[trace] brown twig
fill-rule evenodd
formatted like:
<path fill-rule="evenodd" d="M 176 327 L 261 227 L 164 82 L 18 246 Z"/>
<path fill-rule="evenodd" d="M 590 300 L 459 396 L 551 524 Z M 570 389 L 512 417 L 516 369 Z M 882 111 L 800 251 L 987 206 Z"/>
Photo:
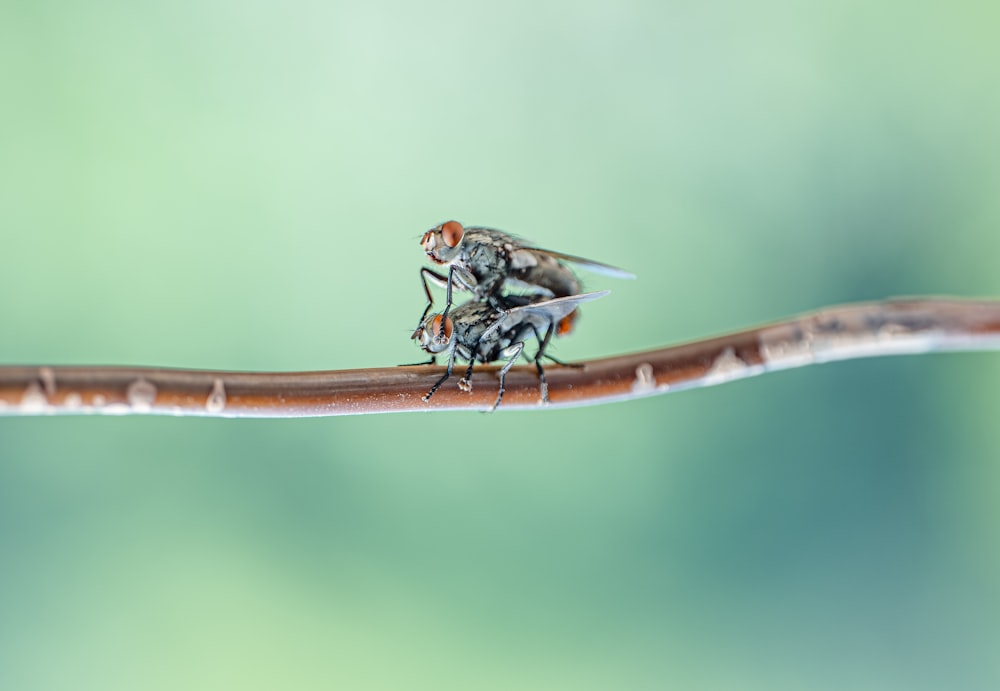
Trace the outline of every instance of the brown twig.
<path fill-rule="evenodd" d="M 863 357 L 947 351 L 1000 350 L 1000 300 L 919 299 L 915 298 L 832 307 L 786 321 L 695 342 L 581 363 L 582 367 L 547 366 L 550 404 L 541 404 L 535 367 L 517 367 L 510 371 L 501 410 L 589 405 L 637 398 L 688 388 L 714 385 L 767 372 L 818 363 Z M 427 403 L 421 399 L 443 371 L 441 367 L 425 366 L 291 373 L 256 373 L 128 367 L 0 366 L 0 415 L 71 414 L 154 414 L 220 417 L 297 417 L 462 409 L 489 410 L 497 391 L 496 367 L 478 367 L 472 378 L 472 392 L 461 391 L 456 385 L 458 376 L 446 383 Z"/>

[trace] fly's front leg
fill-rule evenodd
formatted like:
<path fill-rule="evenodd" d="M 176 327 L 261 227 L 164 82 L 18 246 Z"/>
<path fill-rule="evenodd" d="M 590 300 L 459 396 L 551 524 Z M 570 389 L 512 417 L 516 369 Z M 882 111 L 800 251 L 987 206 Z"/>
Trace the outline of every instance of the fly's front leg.
<path fill-rule="evenodd" d="M 449 357 L 445 374 L 434 384 L 422 400 L 427 402 L 446 380 L 452 376 L 455 358 L 455 347 L 453 345 L 449 352 Z"/>
<path fill-rule="evenodd" d="M 510 346 L 514 350 L 511 356 L 503 367 L 499 372 L 499 385 L 498 396 L 490 411 L 493 412 L 498 408 L 502 400 L 505 389 L 505 378 L 507 373 L 516 361 L 523 351 L 524 345 L 523 341 Z"/>
<path fill-rule="evenodd" d="M 436 365 L 436 355 L 432 355 L 429 360 L 420 362 L 412 363 L 406 363 L 396 366 L 419 366 Z"/>
<path fill-rule="evenodd" d="M 448 272 L 446 288 L 446 303 L 445 308 L 441 316 L 438 338 L 443 343 L 445 339 L 445 322 L 453 302 L 452 291 L 455 278 L 455 273 L 456 269 L 454 265 L 451 265 Z"/>
<path fill-rule="evenodd" d="M 430 269 L 425 267 L 420 270 L 421 279 L 427 302 L 417 327 L 417 331 L 422 327 L 427 316 L 433 304 L 433 298 L 428 283 L 428 279 L 443 287 L 448 279 L 444 276 Z"/>

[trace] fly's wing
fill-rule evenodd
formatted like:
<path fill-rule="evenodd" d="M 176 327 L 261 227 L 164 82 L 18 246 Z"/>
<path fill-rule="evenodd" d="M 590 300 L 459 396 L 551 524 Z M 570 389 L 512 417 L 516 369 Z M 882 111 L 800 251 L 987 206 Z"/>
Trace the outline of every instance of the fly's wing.
<path fill-rule="evenodd" d="M 465 227 L 465 233 L 482 234 L 494 240 L 499 241 L 508 242 L 514 246 L 520 248 L 526 248 L 531 246 L 531 241 L 524 238 L 518 235 L 512 234 L 498 229 L 480 226 Z"/>
<path fill-rule="evenodd" d="M 474 231 L 485 235 L 496 241 L 508 242 L 513 249 L 512 265 L 516 268 L 522 268 L 535 265 L 535 261 L 525 255 L 524 250 L 546 254 L 558 260 L 575 264 L 593 272 L 620 279 L 636 279 L 635 275 L 622 269 L 603 263 L 577 256 L 545 249 L 533 246 L 529 240 L 519 236 L 495 229 L 484 227 L 468 227 L 466 233 Z"/>
<path fill-rule="evenodd" d="M 543 323 L 558 322 L 575 310 L 580 304 L 598 299 L 608 295 L 611 291 L 600 291 L 538 301 L 522 306 L 509 309 L 508 323 L 517 323 L 534 319 L 539 320 Z"/>
<path fill-rule="evenodd" d="M 548 255 L 558 260 L 574 264 L 593 272 L 614 278 L 621 279 L 636 279 L 635 275 L 622 269 L 603 263 L 572 255 L 534 247 L 525 247 L 524 249 Z"/>

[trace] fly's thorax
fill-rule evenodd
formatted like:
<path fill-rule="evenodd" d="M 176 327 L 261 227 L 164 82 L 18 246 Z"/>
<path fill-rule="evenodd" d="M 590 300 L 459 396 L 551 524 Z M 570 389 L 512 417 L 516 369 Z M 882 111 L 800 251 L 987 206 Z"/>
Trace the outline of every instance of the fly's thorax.
<path fill-rule="evenodd" d="M 476 343 L 475 358 L 484 363 L 492 362 L 503 357 L 503 353 L 511 346 L 514 330 L 507 328 L 506 323 L 502 323 L 499 328 L 493 330 L 483 334 Z"/>
<path fill-rule="evenodd" d="M 455 336 L 461 343 L 475 343 L 482 335 L 488 329 L 499 320 L 504 314 L 487 302 L 470 301 L 452 310 L 451 315 L 454 324 Z"/>
<path fill-rule="evenodd" d="M 499 349 L 496 344 L 503 342 L 502 324 L 496 324 L 506 319 L 506 313 L 499 310 L 488 302 L 480 302 L 472 300 L 457 307 L 451 311 L 454 327 L 454 338 L 460 356 L 466 359 L 474 359 L 484 362 L 489 362 L 495 359 Z"/>
<path fill-rule="evenodd" d="M 466 233 L 458 254 L 452 261 L 454 266 L 474 277 L 476 297 L 480 299 L 499 294 L 505 278 L 509 274 L 511 253 L 509 238 L 499 232 L 481 228 L 469 228 Z"/>

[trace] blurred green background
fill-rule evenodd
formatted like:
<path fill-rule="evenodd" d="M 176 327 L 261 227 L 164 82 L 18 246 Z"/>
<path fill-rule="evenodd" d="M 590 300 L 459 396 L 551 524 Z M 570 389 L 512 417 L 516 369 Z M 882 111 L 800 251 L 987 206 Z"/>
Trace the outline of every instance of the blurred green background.
<path fill-rule="evenodd" d="M 421 309 L 419 235 L 447 218 L 506 229 L 546 246 L 626 267 L 641 277 L 633 283 L 586 275 L 588 289 L 613 289 L 553 351 L 566 360 L 607 355 L 705 336 L 836 303 L 909 294 L 1000 295 L 1000 8 L 984 2 L 631 2 L 470 4 L 465 2 L 8 2 L 0 6 L 0 361 L 11 364 L 131 364 L 266 371 L 389 366 L 421 357 L 408 338 Z M 1000 356 L 967 354 L 859 361 L 786 372 L 711 389 L 587 409 L 270 421 L 133 418 L 0 419 L 0 689 L 986 689 L 1000 686 L 1000 424 Z"/>

